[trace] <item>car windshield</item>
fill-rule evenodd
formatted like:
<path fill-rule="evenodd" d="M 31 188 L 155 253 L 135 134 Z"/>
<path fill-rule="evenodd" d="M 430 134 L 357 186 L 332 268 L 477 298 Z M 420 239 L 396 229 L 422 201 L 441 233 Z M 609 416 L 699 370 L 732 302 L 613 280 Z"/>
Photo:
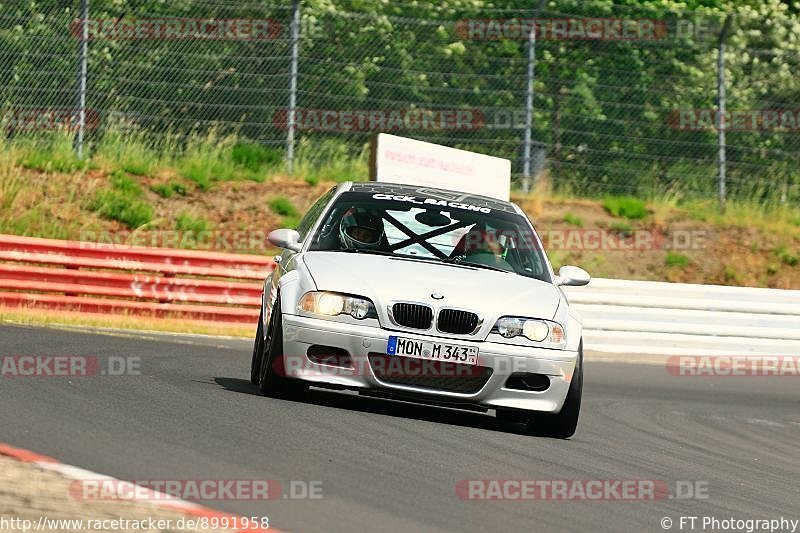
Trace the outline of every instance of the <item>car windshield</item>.
<path fill-rule="evenodd" d="M 308 249 L 312 251 L 332 251 L 386 255 L 447 263 L 507 272 L 550 282 L 547 266 L 537 239 L 526 219 L 518 214 L 447 200 L 355 192 L 342 193 L 325 216 L 312 238 Z"/>

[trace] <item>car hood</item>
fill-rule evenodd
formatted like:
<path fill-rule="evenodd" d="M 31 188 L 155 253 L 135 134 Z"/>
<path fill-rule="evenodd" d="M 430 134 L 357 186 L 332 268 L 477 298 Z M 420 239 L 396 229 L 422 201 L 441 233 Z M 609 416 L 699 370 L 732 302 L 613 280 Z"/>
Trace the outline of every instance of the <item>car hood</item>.
<path fill-rule="evenodd" d="M 450 307 L 475 311 L 487 321 L 494 321 L 501 316 L 521 316 L 550 319 L 554 317 L 560 298 L 558 289 L 549 283 L 511 273 L 419 260 L 412 260 L 375 255 L 334 252 L 307 252 L 302 259 L 319 290 L 336 291 L 370 298 L 377 307 L 385 308 L 390 303 L 396 301 L 418 302 L 428 304 L 435 308 Z M 443 296 L 440 300 L 432 299 L 433 292 Z"/>

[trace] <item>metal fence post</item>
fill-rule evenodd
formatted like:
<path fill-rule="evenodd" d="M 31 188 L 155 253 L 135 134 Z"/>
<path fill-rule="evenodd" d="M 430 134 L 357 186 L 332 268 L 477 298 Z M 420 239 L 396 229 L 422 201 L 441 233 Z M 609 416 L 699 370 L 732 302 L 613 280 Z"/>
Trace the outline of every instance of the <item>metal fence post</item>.
<path fill-rule="evenodd" d="M 287 170 L 290 175 L 294 173 L 294 156 L 295 140 L 296 118 L 297 85 L 298 69 L 299 38 L 300 28 L 300 0 L 293 0 L 292 7 L 291 36 L 291 51 L 289 93 L 287 140 L 286 154 L 287 162 Z"/>
<path fill-rule="evenodd" d="M 74 141 L 77 158 L 81 159 L 83 158 L 86 115 L 86 97 L 87 81 L 88 59 L 88 32 L 89 0 L 81 0 L 80 8 L 81 26 L 81 35 L 78 47 L 78 66 L 77 81 L 76 104 L 78 119 L 76 136 Z"/>
<path fill-rule="evenodd" d="M 536 51 L 536 18 L 543 7 L 546 0 L 541 0 L 535 12 L 528 37 L 528 56 L 526 82 L 525 131 L 524 136 L 522 184 L 522 188 L 524 193 L 530 192 L 532 138 L 533 116 L 533 104 L 535 73 Z"/>
<path fill-rule="evenodd" d="M 726 134 L 725 130 L 727 126 L 725 122 L 726 104 L 725 69 L 725 39 L 729 29 L 731 21 L 730 13 L 726 18 L 722 29 L 720 33 L 718 44 L 717 78 L 718 102 L 718 110 L 716 123 L 718 139 L 718 198 L 719 208 L 721 212 L 725 212 L 726 206 Z"/>

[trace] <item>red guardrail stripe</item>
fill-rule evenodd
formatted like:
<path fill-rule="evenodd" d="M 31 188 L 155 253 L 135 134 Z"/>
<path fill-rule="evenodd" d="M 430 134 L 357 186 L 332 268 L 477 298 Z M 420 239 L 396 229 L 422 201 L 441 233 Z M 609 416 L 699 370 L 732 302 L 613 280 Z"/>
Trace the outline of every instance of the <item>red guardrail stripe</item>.
<path fill-rule="evenodd" d="M 134 291 L 163 291 L 193 294 L 207 294 L 212 295 L 223 294 L 233 296 L 260 298 L 263 286 L 261 283 L 168 277 L 140 274 L 102 272 L 56 268 L 48 268 L 25 265 L 7 264 L 0 264 L 0 283 L 5 280 L 79 284 L 101 287 L 127 288 L 132 290 L 130 296 L 135 297 Z"/>
<path fill-rule="evenodd" d="M 103 244 L 0 235 L 0 261 L 23 263 L 0 265 L 0 305 L 58 310 L 64 312 L 143 315 L 235 324 L 240 323 L 252 324 L 257 320 L 261 299 L 262 282 L 276 265 L 271 257 L 201 251 L 119 246 Z M 191 279 L 174 277 L 180 275 L 204 278 L 227 278 L 223 279 Z"/>
<path fill-rule="evenodd" d="M 227 268 L 215 268 L 178 265 L 163 263 L 115 259 L 95 259 L 58 254 L 36 253 L 17 251 L 0 251 L 0 260 L 41 264 L 59 265 L 78 268 L 102 269 L 147 272 L 156 272 L 171 275 L 185 275 L 255 280 L 262 280 L 271 272 L 271 268 L 265 267 L 263 271 Z"/>
<path fill-rule="evenodd" d="M 63 293 L 69 296 L 76 295 L 85 295 L 156 300 L 160 302 L 184 302 L 257 307 L 262 302 L 260 297 L 235 296 L 222 293 L 216 294 L 199 294 L 183 291 L 172 291 L 154 287 L 148 289 L 132 287 L 120 288 L 68 283 L 47 282 L 24 280 L 8 280 L 0 278 L 0 289 L 52 293 Z"/>
<path fill-rule="evenodd" d="M 233 269 L 247 264 L 246 269 L 251 270 L 255 267 L 274 267 L 274 261 L 271 256 L 239 254 L 177 249 L 139 247 L 77 241 L 67 241 L 6 235 L 0 235 L 0 251 L 22 251 L 38 253 L 52 253 L 69 255 L 75 257 L 86 257 L 110 259 L 123 259 L 147 262 L 164 262 L 176 264 L 202 266 L 223 265 Z"/>
<path fill-rule="evenodd" d="M 74 297 L 43 294 L 35 294 L 0 292 L 0 303 L 9 307 L 27 307 L 41 309 L 52 309 L 101 313 L 126 314 L 148 316 L 159 318 L 166 317 L 179 318 L 183 317 L 198 320 L 234 323 L 255 324 L 260 310 L 251 308 L 231 308 L 208 306 L 169 304 L 161 304 L 109 299 Z"/>

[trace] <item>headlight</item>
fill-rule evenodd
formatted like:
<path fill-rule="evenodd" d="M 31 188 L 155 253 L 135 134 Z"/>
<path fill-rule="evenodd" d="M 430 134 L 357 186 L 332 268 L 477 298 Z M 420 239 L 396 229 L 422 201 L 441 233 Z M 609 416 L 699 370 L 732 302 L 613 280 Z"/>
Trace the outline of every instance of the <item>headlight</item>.
<path fill-rule="evenodd" d="M 519 336 L 523 336 L 532 341 L 537 342 L 544 342 L 555 345 L 562 346 L 565 342 L 565 334 L 563 328 L 560 324 L 545 320 L 514 317 L 502 317 L 496 323 L 492 331 L 508 339 Z"/>
<path fill-rule="evenodd" d="M 330 316 L 335 316 L 343 314 L 349 315 L 359 320 L 367 318 L 377 318 L 377 313 L 371 301 L 360 297 L 331 292 L 313 291 L 303 295 L 298 304 L 298 310 L 309 313 Z"/>

